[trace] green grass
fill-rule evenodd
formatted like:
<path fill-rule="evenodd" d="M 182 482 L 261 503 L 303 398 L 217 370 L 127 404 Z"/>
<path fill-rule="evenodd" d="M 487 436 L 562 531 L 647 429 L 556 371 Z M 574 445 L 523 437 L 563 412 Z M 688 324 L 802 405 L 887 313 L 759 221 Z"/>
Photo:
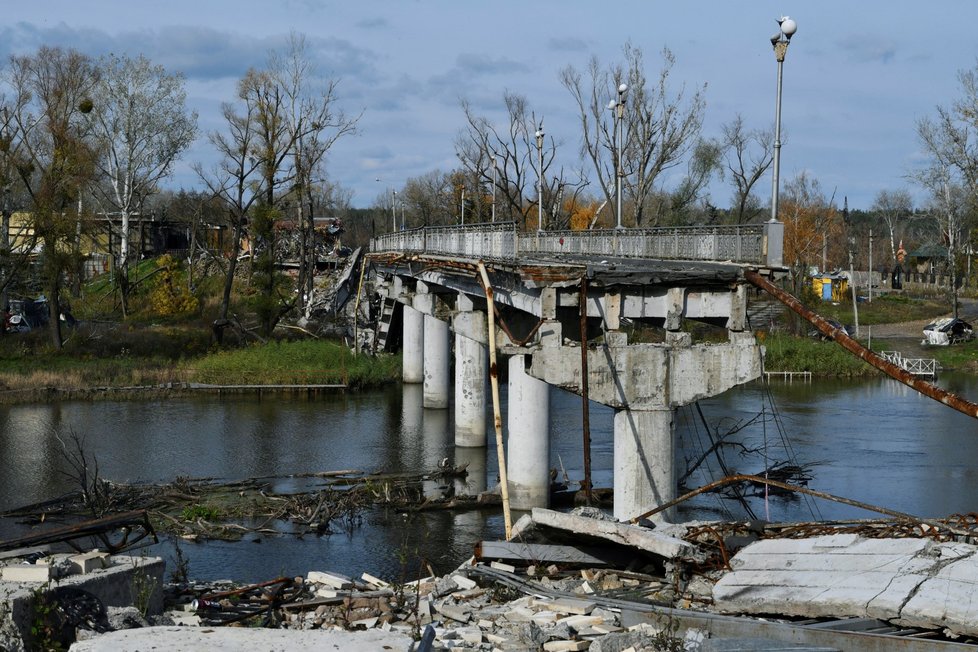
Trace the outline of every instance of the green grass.
<path fill-rule="evenodd" d="M 948 314 L 952 309 L 946 301 L 935 299 L 912 299 L 903 295 L 890 294 L 874 297 L 873 302 L 862 302 L 858 304 L 859 325 L 870 325 L 896 323 L 929 319 Z M 844 324 L 855 324 L 855 319 L 851 301 L 837 305 L 826 302 L 817 302 L 809 307 L 825 317 L 835 319 Z"/>
<path fill-rule="evenodd" d="M 185 365 L 188 377 L 195 382 L 218 384 L 346 384 L 353 388 L 392 382 L 400 377 L 400 358 L 395 356 L 372 357 L 364 355 L 356 356 L 347 348 L 337 343 L 320 340 L 304 340 L 302 341 L 276 342 L 233 350 L 222 351 L 189 361 Z"/>
<path fill-rule="evenodd" d="M 810 337 L 798 337 L 781 333 L 771 333 L 765 337 L 763 343 L 766 348 L 765 371 L 810 371 L 813 375 L 834 376 L 853 376 L 870 375 L 878 373 L 875 369 L 835 343 Z"/>

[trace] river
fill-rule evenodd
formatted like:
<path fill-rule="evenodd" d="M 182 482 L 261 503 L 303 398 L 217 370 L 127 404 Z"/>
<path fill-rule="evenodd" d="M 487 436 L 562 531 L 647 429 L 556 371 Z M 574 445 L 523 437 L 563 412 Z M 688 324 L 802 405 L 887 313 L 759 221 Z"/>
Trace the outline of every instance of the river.
<path fill-rule="evenodd" d="M 303 481 L 286 475 L 342 469 L 385 472 L 431 470 L 444 458 L 469 465 L 468 484 L 459 491 L 477 491 L 496 483 L 496 449 L 454 449 L 450 411 L 422 410 L 420 387 L 408 385 L 312 399 L 237 397 L 203 397 L 140 401 L 58 402 L 0 407 L 0 511 L 57 496 L 73 488 L 61 442 L 71 430 L 84 439 L 86 451 L 97 459 L 101 477 L 119 482 L 169 482 L 179 477 L 230 479 L 278 475 L 277 490 L 299 489 Z M 811 467 L 813 489 L 921 516 L 936 517 L 978 510 L 978 428 L 975 421 L 886 378 L 863 380 L 819 380 L 809 383 L 753 383 L 701 403 L 704 418 L 714 432 L 726 432 L 755 419 L 727 439 L 753 451 L 746 455 L 728 447 L 725 457 L 730 472 L 756 473 L 764 469 L 764 455 L 772 461 L 791 460 Z M 426 558 L 438 572 L 445 572 L 468 557 L 476 540 L 502 537 L 502 515 L 496 511 L 432 512 L 414 516 L 371 509 L 359 530 L 320 537 L 248 536 L 243 542 L 180 543 L 192 578 L 257 581 L 319 569 L 358 575 L 364 571 L 397 581 L 407 559 Z M 551 389 L 551 464 L 577 482 L 582 476 L 581 398 Z M 866 518 L 873 514 L 830 501 L 752 497 L 753 513 L 771 520 Z M 594 485 L 612 486 L 612 411 L 592 403 L 590 413 Z M 698 410 L 687 406 L 677 412 L 680 470 L 710 442 Z M 744 512 L 734 501 L 707 494 L 687 503 L 680 511 L 682 518 L 744 518 Z M 978 378 L 947 373 L 938 383 L 970 400 L 978 400 Z M 712 457 L 685 482 L 691 489 L 722 475 Z M 167 541 L 147 550 L 174 561 L 174 545 Z M 15 526 L 0 518 L 0 537 L 9 536 Z"/>

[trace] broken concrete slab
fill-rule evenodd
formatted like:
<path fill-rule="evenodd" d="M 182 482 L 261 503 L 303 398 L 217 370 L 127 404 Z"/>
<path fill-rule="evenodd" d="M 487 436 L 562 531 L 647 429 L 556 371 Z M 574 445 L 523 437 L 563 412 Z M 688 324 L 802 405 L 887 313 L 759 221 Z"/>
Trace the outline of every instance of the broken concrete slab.
<path fill-rule="evenodd" d="M 564 513 L 542 508 L 535 508 L 530 512 L 533 523 L 548 527 L 572 532 L 578 535 L 592 536 L 649 552 L 670 559 L 679 557 L 695 558 L 701 555 L 697 547 L 681 539 L 660 534 L 648 528 L 619 522 L 600 520 L 574 514 Z"/>
<path fill-rule="evenodd" d="M 978 635 L 978 605 L 978 576 L 978 546 L 958 543 L 939 543 L 924 539 L 872 539 L 846 534 L 799 539 L 774 539 L 759 541 L 744 548 L 731 559 L 732 572 L 725 574 L 712 589 L 715 609 L 728 613 L 761 613 L 808 617 L 867 617 L 912 626 L 935 629 L 944 628 L 957 635 Z"/>

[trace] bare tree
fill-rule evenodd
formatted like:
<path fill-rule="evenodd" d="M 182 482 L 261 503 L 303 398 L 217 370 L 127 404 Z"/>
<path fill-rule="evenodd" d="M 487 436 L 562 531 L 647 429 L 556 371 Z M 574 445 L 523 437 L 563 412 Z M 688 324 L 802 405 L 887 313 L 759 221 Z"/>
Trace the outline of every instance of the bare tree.
<path fill-rule="evenodd" d="M 74 243 L 78 222 L 78 197 L 94 175 L 98 152 L 88 132 L 86 116 L 93 108 L 93 92 L 98 80 L 98 71 L 90 58 L 73 50 L 43 47 L 33 55 L 16 56 L 11 59 L 9 84 L 13 98 L 6 137 L 20 142 L 10 150 L 17 151 L 14 167 L 29 199 L 32 229 L 43 248 L 43 276 L 48 300 L 50 333 L 54 346 L 60 349 L 62 345 L 60 318 L 63 275 L 74 267 Z"/>
<path fill-rule="evenodd" d="M 545 131 L 543 121 L 529 107 L 525 97 L 507 91 L 503 98 L 507 113 L 506 125 L 498 127 L 485 117 L 477 115 L 466 100 L 461 103 L 468 124 L 456 140 L 456 153 L 465 172 L 466 190 L 469 195 L 482 197 L 482 205 L 496 188 L 496 218 L 503 220 L 523 221 L 524 229 L 541 202 L 548 225 L 552 226 L 560 194 L 570 187 L 576 192 L 586 184 L 586 179 L 568 173 L 555 163 L 558 141 L 553 135 L 543 133 L 542 147 L 538 148 L 536 132 Z M 542 194 L 538 187 L 541 177 L 543 181 Z M 483 197 L 486 187 L 489 192 Z"/>
<path fill-rule="evenodd" d="M 292 141 L 291 152 L 294 183 L 292 187 L 300 230 L 301 254 L 298 284 L 301 290 L 299 294 L 300 303 L 311 294 L 315 265 L 315 246 L 314 219 L 317 191 L 328 186 L 323 167 L 326 155 L 337 140 L 344 136 L 355 134 L 362 113 L 351 117 L 336 107 L 339 80 L 325 79 L 318 75 L 312 64 L 308 46 L 303 36 L 293 33 L 290 37 L 287 51 L 283 54 L 273 52 L 270 58 L 269 67 L 283 91 L 286 108 L 285 114 Z"/>
<path fill-rule="evenodd" d="M 611 204 L 615 191 L 615 178 L 617 151 L 613 121 L 609 118 L 608 101 L 616 97 L 619 86 L 624 83 L 628 87 L 624 113 L 622 155 L 623 193 L 631 207 L 632 223 L 637 226 L 656 225 L 662 215 L 649 209 L 652 201 L 663 193 L 662 174 L 682 163 L 697 145 L 705 108 L 704 87 L 697 90 L 687 101 L 684 87 L 674 94 L 670 89 L 669 78 L 675 63 L 675 56 L 666 48 L 662 50 L 663 66 L 655 83 L 649 84 L 645 75 L 642 50 L 628 43 L 623 48 L 624 62 L 603 68 L 597 58 L 592 58 L 585 75 L 572 67 L 565 68 L 560 74 L 562 83 L 571 93 L 578 105 L 582 137 L 582 156 L 590 161 L 606 200 Z"/>
<path fill-rule="evenodd" d="M 757 218 L 761 212 L 760 204 L 753 192 L 756 183 L 762 178 L 773 162 L 773 133 L 769 130 L 749 130 L 745 127 L 742 116 L 738 113 L 733 121 L 722 126 L 722 143 L 725 148 L 725 161 L 734 188 L 733 205 L 733 219 L 736 224 L 746 224 Z"/>
<path fill-rule="evenodd" d="M 871 209 L 886 228 L 888 234 L 891 253 L 891 262 L 896 263 L 896 244 L 897 234 L 901 227 L 901 223 L 911 218 L 913 213 L 913 201 L 909 192 L 905 189 L 897 190 L 882 190 L 877 193 Z"/>
<path fill-rule="evenodd" d="M 256 131 L 256 115 L 259 110 L 257 98 L 249 93 L 243 79 L 238 88 L 238 107 L 230 103 L 222 103 L 222 116 L 226 124 L 226 132 L 213 131 L 207 137 L 221 159 L 212 170 L 205 170 L 200 163 L 194 165 L 195 170 L 208 189 L 209 194 L 221 198 L 227 207 L 230 223 L 233 231 L 229 263 L 227 267 L 219 314 L 214 323 L 214 332 L 218 341 L 222 341 L 224 329 L 229 325 L 228 317 L 234 278 L 237 267 L 241 242 L 245 234 L 248 212 L 260 196 L 261 188 L 255 177 L 261 161 L 252 154 L 257 149 L 259 141 Z"/>
<path fill-rule="evenodd" d="M 130 219 L 149 195 L 157 191 L 157 183 L 170 175 L 173 164 L 193 141 L 196 134 L 196 113 L 186 109 L 186 96 L 181 75 L 167 73 L 162 66 L 154 65 L 142 55 L 135 59 L 110 55 L 100 62 L 101 78 L 96 91 L 100 102 L 93 114 L 93 130 L 105 155 L 99 158 L 99 171 L 102 183 L 94 186 L 95 196 L 120 219 L 119 256 L 116 266 L 121 292 L 123 316 L 128 314 L 128 268 L 130 260 Z"/>

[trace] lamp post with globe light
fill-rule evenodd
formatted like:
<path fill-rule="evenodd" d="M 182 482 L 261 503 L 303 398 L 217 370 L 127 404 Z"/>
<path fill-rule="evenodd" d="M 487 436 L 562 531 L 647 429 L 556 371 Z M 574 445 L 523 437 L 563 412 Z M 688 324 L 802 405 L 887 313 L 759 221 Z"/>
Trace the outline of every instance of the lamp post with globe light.
<path fill-rule="evenodd" d="M 781 108 L 783 65 L 790 40 L 796 31 L 798 26 L 795 21 L 787 16 L 783 16 L 777 20 L 779 27 L 779 32 L 773 35 L 771 39 L 777 62 L 777 79 L 775 137 L 773 160 L 773 170 L 772 193 L 771 222 L 778 222 L 779 175 L 781 140 Z"/>
<path fill-rule="evenodd" d="M 542 231 L 543 215 L 543 155 L 542 157 L 544 138 L 545 135 L 542 122 L 535 134 L 538 153 L 538 231 Z"/>
<path fill-rule="evenodd" d="M 615 149 L 616 204 L 616 229 L 622 229 L 622 185 L 623 169 L 622 160 L 623 138 L 622 130 L 624 111 L 624 98 L 628 88 L 627 84 L 621 83 L 617 89 L 617 100 L 609 100 L 608 108 L 615 111 L 614 118 L 615 138 L 616 142 Z"/>

